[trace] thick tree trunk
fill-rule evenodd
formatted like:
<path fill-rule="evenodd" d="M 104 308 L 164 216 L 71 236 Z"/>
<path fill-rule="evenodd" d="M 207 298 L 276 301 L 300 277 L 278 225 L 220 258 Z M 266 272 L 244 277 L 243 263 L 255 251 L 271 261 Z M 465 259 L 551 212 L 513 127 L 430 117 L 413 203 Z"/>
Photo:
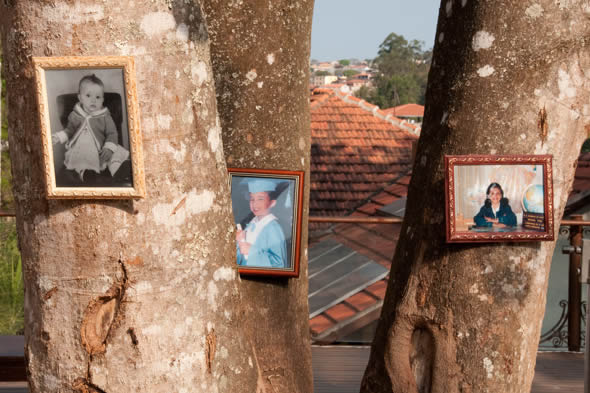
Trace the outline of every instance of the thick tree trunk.
<path fill-rule="evenodd" d="M 199 2 L 142 0 L 107 2 L 91 0 L 64 1 L 7 0 L 0 4 L 10 107 L 10 141 L 19 235 L 24 265 L 26 311 L 25 348 L 31 392 L 255 392 L 257 379 L 254 351 L 246 337 L 248 328 L 240 324 L 241 313 L 228 186 L 209 57 L 209 43 Z M 134 55 L 145 165 L 147 197 L 140 201 L 45 200 L 40 134 L 31 56 L 98 55 Z"/>
<path fill-rule="evenodd" d="M 586 71 L 590 66 L 588 35 L 590 10 L 583 1 L 481 1 L 442 1 L 433 62 L 427 92 L 425 121 L 417 152 L 409 194 L 406 215 L 392 268 L 387 294 L 361 391 L 366 393 L 395 392 L 528 392 L 531 386 L 544 308 L 549 269 L 554 242 L 449 245 L 445 243 L 444 192 L 444 154 L 554 154 L 555 228 L 557 232 L 571 184 L 575 165 L 589 120 L 590 85 Z M 546 109 L 548 128 L 544 128 L 538 117 Z"/>
<path fill-rule="evenodd" d="M 307 227 L 310 136 L 310 125 L 308 91 L 310 36 L 312 18 L 313 0 L 289 0 L 245 2 L 230 2 L 218 0 L 204 0 L 204 7 L 211 40 L 211 51 L 223 136 L 223 142 L 228 166 L 247 168 L 306 170 L 300 278 L 241 278 L 247 327 L 254 332 L 254 340 L 262 379 L 270 392 L 283 393 L 308 393 L 312 391 L 311 360 L 307 295 Z"/>

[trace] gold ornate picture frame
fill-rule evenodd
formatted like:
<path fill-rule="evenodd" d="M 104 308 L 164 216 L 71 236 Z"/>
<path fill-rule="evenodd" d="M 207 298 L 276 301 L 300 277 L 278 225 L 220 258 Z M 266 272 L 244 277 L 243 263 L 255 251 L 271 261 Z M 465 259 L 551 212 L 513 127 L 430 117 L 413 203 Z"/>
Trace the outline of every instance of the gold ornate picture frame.
<path fill-rule="evenodd" d="M 490 155 L 446 155 L 445 160 L 446 238 L 448 243 L 471 242 L 499 242 L 552 241 L 554 236 L 552 155 L 506 155 L 502 156 Z"/>
<path fill-rule="evenodd" d="M 142 145 L 136 89 L 134 59 L 123 55 L 98 57 L 33 57 L 35 69 L 47 197 L 51 199 L 125 199 L 145 197 L 145 180 Z"/>

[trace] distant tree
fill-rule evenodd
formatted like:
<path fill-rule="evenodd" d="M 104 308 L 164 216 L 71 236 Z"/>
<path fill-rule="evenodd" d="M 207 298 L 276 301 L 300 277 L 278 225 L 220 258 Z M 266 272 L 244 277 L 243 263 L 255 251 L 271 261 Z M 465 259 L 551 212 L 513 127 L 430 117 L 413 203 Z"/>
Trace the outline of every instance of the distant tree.
<path fill-rule="evenodd" d="M 0 95 L 1 99 L 0 104 L 0 209 L 9 210 L 14 210 L 14 199 L 11 188 L 11 177 L 12 179 L 8 147 L 8 126 L 6 114 L 6 83 L 2 74 L 0 89 Z M 2 49 L 0 46 L 0 65 L 2 62 Z"/>
<path fill-rule="evenodd" d="M 343 60 L 339 60 L 339 64 L 343 66 L 347 66 L 350 65 L 350 60 L 346 59 L 341 59 Z"/>
<path fill-rule="evenodd" d="M 424 104 L 426 85 L 432 55 L 432 51 L 423 49 L 424 42 L 416 40 L 408 41 L 401 35 L 390 33 L 379 47 L 378 56 L 370 62 L 376 68 L 378 73 L 374 81 L 374 88 L 357 91 L 357 96 L 383 108 L 409 103 L 415 103 Z"/>
<path fill-rule="evenodd" d="M 359 87 L 359 89 L 353 94 L 356 96 L 364 100 L 369 102 L 373 102 L 373 97 L 375 90 L 375 89 L 370 87 L 366 85 Z"/>
<path fill-rule="evenodd" d="M 349 78 L 355 75 L 359 74 L 359 71 L 355 70 L 344 70 L 342 75 L 348 78 Z"/>
<path fill-rule="evenodd" d="M 331 75 L 331 73 L 327 71 L 321 70 L 314 72 L 315 77 L 316 76 L 326 76 Z"/>

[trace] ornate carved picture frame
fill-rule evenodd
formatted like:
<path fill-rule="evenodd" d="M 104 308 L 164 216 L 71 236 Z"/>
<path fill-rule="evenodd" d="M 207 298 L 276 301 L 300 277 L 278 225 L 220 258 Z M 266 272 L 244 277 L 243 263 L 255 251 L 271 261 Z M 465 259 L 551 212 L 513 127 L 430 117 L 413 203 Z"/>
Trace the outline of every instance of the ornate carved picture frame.
<path fill-rule="evenodd" d="M 145 185 L 142 146 L 136 88 L 134 61 L 132 57 L 118 56 L 99 57 L 33 57 L 35 69 L 47 197 L 51 199 L 124 199 L 145 197 Z"/>
<path fill-rule="evenodd" d="M 301 239 L 303 182 L 304 171 L 270 170 L 228 168 L 233 212 L 236 226 L 236 248 L 238 269 L 241 274 L 275 276 L 299 277 Z"/>
<path fill-rule="evenodd" d="M 489 155 L 446 155 L 445 162 L 446 238 L 448 243 L 471 242 L 502 242 L 551 241 L 554 237 L 552 155 L 507 155 L 503 156 Z"/>

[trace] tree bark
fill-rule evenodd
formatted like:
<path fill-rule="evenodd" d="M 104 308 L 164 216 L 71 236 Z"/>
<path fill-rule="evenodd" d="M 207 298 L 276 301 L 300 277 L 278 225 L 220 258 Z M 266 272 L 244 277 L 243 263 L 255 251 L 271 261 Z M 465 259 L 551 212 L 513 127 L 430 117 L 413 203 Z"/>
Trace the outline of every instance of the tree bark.
<path fill-rule="evenodd" d="M 256 362 L 246 327 L 240 324 L 241 311 L 228 185 L 215 99 L 207 33 L 199 2 L 144 0 L 107 2 L 91 0 L 61 1 L 6 0 L 0 4 L 0 13 L 8 90 L 11 153 L 19 233 L 25 277 L 25 352 L 31 392 L 257 392 Z M 86 55 L 134 55 L 145 164 L 147 198 L 138 201 L 52 200 L 45 199 L 41 147 L 32 56 L 81 56 Z"/>
<path fill-rule="evenodd" d="M 532 382 L 554 242 L 482 244 L 445 244 L 444 154 L 553 154 L 555 229 L 557 233 L 572 181 L 576 162 L 586 129 L 590 127 L 589 86 L 587 70 L 590 65 L 588 46 L 590 8 L 582 1 L 557 2 L 546 0 L 534 2 L 507 1 L 481 2 L 463 0 L 442 2 L 427 92 L 425 120 L 414 166 L 405 219 L 393 263 L 386 297 L 367 369 L 362 382 L 361 392 L 529 392 Z M 546 129 L 540 120 L 543 110 L 547 113 Z"/>
<path fill-rule="evenodd" d="M 299 279 L 241 277 L 246 318 L 245 323 L 254 333 L 254 340 L 262 379 L 269 392 L 308 393 L 313 390 L 307 296 L 307 232 L 310 135 L 309 96 L 308 88 L 310 40 L 313 0 L 288 0 L 244 2 L 205 0 L 204 7 L 211 40 L 211 51 L 227 165 L 231 167 L 274 169 L 305 170 L 305 191 L 301 245 L 301 264 Z"/>

